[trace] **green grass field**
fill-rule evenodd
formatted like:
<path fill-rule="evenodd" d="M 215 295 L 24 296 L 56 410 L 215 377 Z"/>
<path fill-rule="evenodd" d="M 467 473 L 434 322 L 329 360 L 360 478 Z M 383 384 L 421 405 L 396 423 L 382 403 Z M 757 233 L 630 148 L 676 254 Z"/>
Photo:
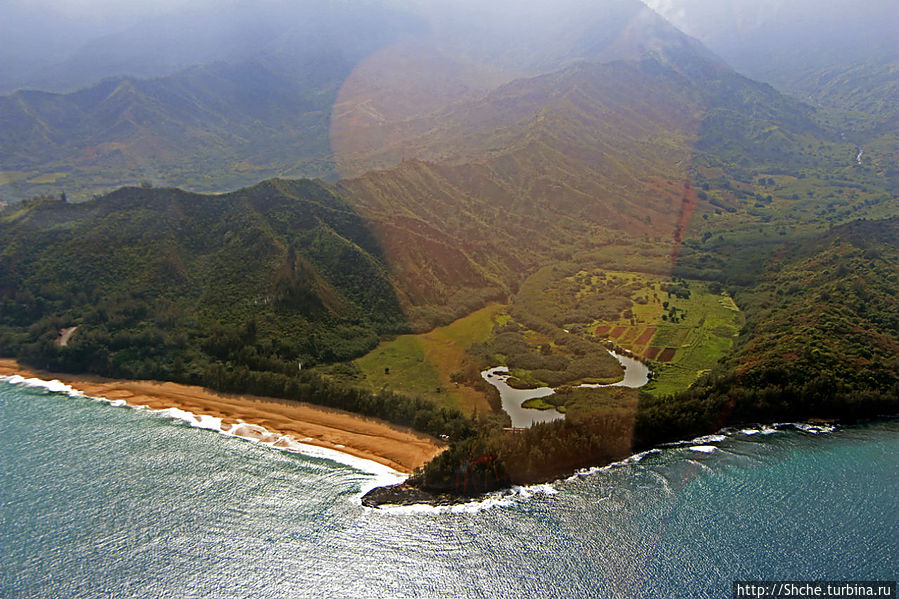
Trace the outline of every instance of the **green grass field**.
<path fill-rule="evenodd" d="M 486 398 L 479 392 L 467 386 L 454 384 L 450 376 L 462 368 L 466 351 L 473 343 L 486 340 L 492 333 L 495 322 L 502 317 L 503 305 L 492 304 L 446 326 L 422 334 L 404 335 L 382 343 L 370 353 L 354 361 L 364 376 L 364 385 L 374 389 L 386 388 L 399 392 L 425 397 L 471 413 L 475 410 L 490 411 Z"/>
<path fill-rule="evenodd" d="M 652 362 L 657 379 L 645 389 L 651 393 L 666 394 L 689 387 L 699 375 L 709 370 L 731 349 L 735 337 L 743 324 L 743 316 L 728 295 L 719 293 L 720 285 L 713 284 L 714 291 L 704 282 L 649 273 L 570 266 L 545 268 L 535 273 L 523 286 L 515 301 L 524 305 L 530 312 L 547 322 L 589 340 L 608 340 Z M 512 368 L 522 386 L 533 386 L 539 383 L 528 372 Z M 533 347 L 548 342 L 529 330 L 524 339 Z"/>
<path fill-rule="evenodd" d="M 674 358 L 669 362 L 657 364 L 654 368 L 658 377 L 645 388 L 654 395 L 663 395 L 686 388 L 699 376 L 708 370 L 731 349 L 735 337 L 743 324 L 743 316 L 729 296 L 710 293 L 704 283 L 690 281 L 691 295 L 689 299 L 671 298 L 670 304 L 685 312 L 686 316 L 679 322 L 674 324 L 663 321 L 658 324 L 658 330 L 650 343 L 651 347 L 676 348 Z"/>

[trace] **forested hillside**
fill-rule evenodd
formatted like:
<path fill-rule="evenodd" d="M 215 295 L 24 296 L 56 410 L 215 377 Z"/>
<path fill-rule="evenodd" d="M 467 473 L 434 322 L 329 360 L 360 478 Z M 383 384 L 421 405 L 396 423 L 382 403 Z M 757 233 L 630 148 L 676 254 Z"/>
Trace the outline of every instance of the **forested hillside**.
<path fill-rule="evenodd" d="M 737 292 L 736 300 L 745 311 L 748 320 L 734 351 L 719 366 L 690 389 L 666 398 L 642 396 L 637 423 L 638 447 L 713 430 L 724 425 L 763 421 L 789 421 L 813 418 L 859 419 L 896 414 L 899 402 L 899 219 L 858 221 L 835 228 L 809 241 L 786 244 L 768 263 L 757 283 Z"/>
<path fill-rule="evenodd" d="M 260 370 L 296 369 L 296 363 L 334 362 L 351 358 L 375 347 L 380 333 L 405 329 L 404 318 L 376 243 L 363 222 L 350 207 L 324 185 L 310 181 L 271 181 L 227 195 L 204 196 L 173 189 L 125 188 L 97 200 L 79 204 L 50 200 L 32 202 L 3 214 L 0 275 L 4 353 L 15 352 L 38 367 L 83 370 L 130 378 L 202 380 L 206 370 L 215 363 L 236 361 Z M 69 347 L 63 349 L 54 344 L 58 328 L 80 326 Z"/>

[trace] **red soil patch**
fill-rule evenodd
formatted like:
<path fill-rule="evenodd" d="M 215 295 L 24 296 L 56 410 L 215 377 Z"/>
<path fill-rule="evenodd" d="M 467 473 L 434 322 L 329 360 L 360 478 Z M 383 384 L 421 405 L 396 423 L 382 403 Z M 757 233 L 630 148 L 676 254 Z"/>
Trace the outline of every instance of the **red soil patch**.
<path fill-rule="evenodd" d="M 650 327 L 645 330 L 635 342 L 636 345 L 643 345 L 649 343 L 656 331 L 656 328 Z"/>
<path fill-rule="evenodd" d="M 618 326 L 620 327 L 615 327 L 611 332 L 609 336 L 612 338 L 616 338 L 622 335 L 627 329 L 626 327 L 622 327 Z"/>
<path fill-rule="evenodd" d="M 624 342 L 633 343 L 635 338 L 636 338 L 639 331 L 639 329 L 634 327 L 629 327 L 626 332 L 624 336 L 619 339 L 619 341 Z"/>
<path fill-rule="evenodd" d="M 602 335 L 608 335 L 612 327 L 608 326 L 598 326 L 595 330 L 595 335 L 599 336 Z"/>
<path fill-rule="evenodd" d="M 655 347 L 648 347 L 644 354 L 648 359 L 655 359 L 658 354 L 661 350 L 661 348 Z"/>
<path fill-rule="evenodd" d="M 675 354 L 676 349 L 672 348 L 665 348 L 661 353 L 658 358 L 659 362 L 668 362 L 672 360 Z"/>

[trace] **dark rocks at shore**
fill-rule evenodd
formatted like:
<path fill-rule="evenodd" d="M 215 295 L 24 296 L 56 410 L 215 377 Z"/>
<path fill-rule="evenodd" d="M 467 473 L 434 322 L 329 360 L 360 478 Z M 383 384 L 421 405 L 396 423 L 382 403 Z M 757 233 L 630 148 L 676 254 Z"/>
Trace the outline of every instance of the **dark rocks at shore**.
<path fill-rule="evenodd" d="M 433 493 L 412 485 L 407 482 L 373 489 L 362 497 L 362 506 L 376 508 L 382 505 L 410 505 L 417 504 L 440 505 L 449 505 L 458 501 L 450 495 Z"/>
<path fill-rule="evenodd" d="M 438 506 L 449 506 L 469 502 L 481 495 L 474 495 L 432 492 L 413 485 L 408 482 L 372 489 L 362 497 L 362 505 L 371 508 L 377 508 L 383 505 L 409 505 L 422 504 Z"/>

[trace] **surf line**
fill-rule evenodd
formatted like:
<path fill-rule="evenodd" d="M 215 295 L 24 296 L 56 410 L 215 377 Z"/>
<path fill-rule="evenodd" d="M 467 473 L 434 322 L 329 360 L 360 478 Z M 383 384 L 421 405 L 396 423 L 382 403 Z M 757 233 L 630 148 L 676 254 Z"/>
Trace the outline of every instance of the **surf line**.
<path fill-rule="evenodd" d="M 113 407 L 124 407 L 186 424 L 193 428 L 210 430 L 226 436 L 264 445 L 279 450 L 338 463 L 375 476 L 376 480 L 370 484 L 377 486 L 401 482 L 406 479 L 406 475 L 384 464 L 334 449 L 309 443 L 313 438 L 296 439 L 291 435 L 272 432 L 259 425 L 245 422 L 237 418 L 235 424 L 223 423 L 222 418 L 208 415 L 198 414 L 175 407 L 152 409 L 145 405 L 132 404 L 122 399 L 111 399 L 100 396 L 88 395 L 57 379 L 47 380 L 14 374 L 12 375 L 0 375 L 0 382 L 34 388 L 41 388 L 53 393 L 65 395 L 72 398 L 87 399 L 106 404 Z"/>

